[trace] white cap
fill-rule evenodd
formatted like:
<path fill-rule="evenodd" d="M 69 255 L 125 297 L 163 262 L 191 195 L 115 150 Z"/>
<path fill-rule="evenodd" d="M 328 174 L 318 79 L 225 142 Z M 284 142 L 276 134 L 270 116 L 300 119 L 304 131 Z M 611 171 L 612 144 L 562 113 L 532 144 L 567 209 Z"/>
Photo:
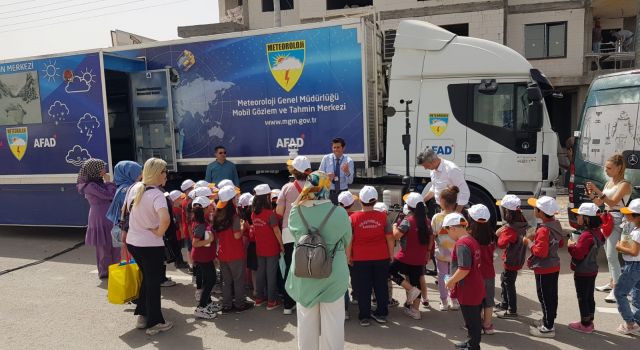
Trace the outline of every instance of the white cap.
<path fill-rule="evenodd" d="M 468 212 L 471 218 L 476 221 L 481 222 L 485 222 L 489 220 L 490 218 L 490 214 L 489 210 L 485 205 L 481 204 L 475 204 L 468 209 Z"/>
<path fill-rule="evenodd" d="M 223 187 L 230 185 L 231 186 L 235 186 L 233 182 L 232 181 L 227 179 L 224 179 L 222 180 L 216 184 L 216 188 L 217 186 L 220 190 Z"/>
<path fill-rule="evenodd" d="M 373 208 L 374 210 L 385 213 L 388 213 L 388 207 L 385 203 L 381 202 L 379 202 L 375 204 Z"/>
<path fill-rule="evenodd" d="M 359 194 L 359 198 L 362 203 L 370 203 L 373 199 L 377 200 L 378 198 L 378 193 L 376 189 L 374 187 L 370 186 L 365 186 L 360 190 Z"/>
<path fill-rule="evenodd" d="M 585 202 L 587 203 L 582 203 L 579 208 L 572 208 L 571 211 L 576 214 L 588 216 L 596 216 L 600 213 L 600 208 L 598 206 L 593 203 Z"/>
<path fill-rule="evenodd" d="M 234 186 L 224 186 L 219 190 L 218 194 L 218 198 L 219 200 L 217 204 L 217 208 L 224 208 L 227 204 L 227 202 L 233 199 L 236 195 L 237 194 Z"/>
<path fill-rule="evenodd" d="M 349 191 L 343 191 L 345 192 L 341 192 L 338 196 L 338 202 L 342 204 L 345 207 L 351 206 L 355 201 L 356 197 Z"/>
<path fill-rule="evenodd" d="M 452 226 L 461 225 L 467 226 L 467 222 L 465 218 L 459 213 L 452 213 L 447 215 L 446 215 L 443 221 L 442 227 L 448 227 Z"/>
<path fill-rule="evenodd" d="M 520 198 L 515 195 L 511 194 L 507 194 L 500 200 L 496 202 L 496 205 L 500 206 L 506 209 L 514 211 L 520 209 L 521 203 L 521 202 Z"/>
<path fill-rule="evenodd" d="M 174 201 L 180 197 L 183 193 L 182 192 L 177 190 L 174 190 L 170 192 L 169 195 L 168 195 L 171 200 Z"/>
<path fill-rule="evenodd" d="M 188 190 L 194 187 L 195 183 L 190 179 L 186 179 L 188 180 L 184 180 L 181 185 L 181 189 L 183 192 Z"/>
<path fill-rule="evenodd" d="M 410 209 L 411 208 L 417 208 L 415 207 L 419 204 L 417 203 L 423 202 L 423 198 L 419 193 L 415 192 L 410 192 L 412 193 L 404 194 L 403 199 Z"/>
<path fill-rule="evenodd" d="M 640 214 L 640 198 L 631 201 L 627 207 L 621 208 L 620 212 L 621 211 L 624 214 Z"/>
<path fill-rule="evenodd" d="M 271 190 L 268 184 L 261 184 L 254 187 L 254 191 L 256 196 L 271 194 Z"/>
<path fill-rule="evenodd" d="M 200 180 L 196 182 L 195 185 L 196 188 L 207 187 L 209 186 L 209 182 L 208 182 L 204 180 Z"/>
<path fill-rule="evenodd" d="M 277 199 L 279 196 L 281 192 L 281 190 L 279 189 L 272 189 L 271 192 L 271 199 L 274 200 L 272 199 Z"/>
<path fill-rule="evenodd" d="M 194 191 L 190 191 L 188 195 L 188 197 L 192 199 L 196 198 L 196 192 Z"/>
<path fill-rule="evenodd" d="M 552 216 L 559 212 L 559 208 L 554 198 L 546 196 L 543 196 L 537 199 L 535 198 L 529 198 L 527 203 L 533 207 L 537 208 L 546 214 Z"/>
<path fill-rule="evenodd" d="M 409 213 L 409 209 L 407 204 L 404 204 L 403 207 L 403 213 L 404 215 L 408 215 Z"/>
<path fill-rule="evenodd" d="M 191 192 L 194 192 L 194 195 L 197 197 L 208 197 L 212 195 L 213 194 L 210 188 L 208 187 L 197 187 Z"/>
<path fill-rule="evenodd" d="M 209 198 L 207 197 L 198 196 L 193 200 L 192 205 L 198 204 L 204 208 L 208 207 L 209 206 L 211 202 Z"/>
<path fill-rule="evenodd" d="M 299 171 L 299 172 L 303 173 L 310 169 L 311 169 L 311 164 L 309 160 L 306 156 L 298 156 L 293 159 L 293 160 L 291 164 L 295 170 Z"/>
<path fill-rule="evenodd" d="M 238 204 L 241 207 L 246 207 L 252 205 L 253 197 L 253 195 L 252 194 L 247 192 L 248 193 L 244 193 L 239 197 Z"/>

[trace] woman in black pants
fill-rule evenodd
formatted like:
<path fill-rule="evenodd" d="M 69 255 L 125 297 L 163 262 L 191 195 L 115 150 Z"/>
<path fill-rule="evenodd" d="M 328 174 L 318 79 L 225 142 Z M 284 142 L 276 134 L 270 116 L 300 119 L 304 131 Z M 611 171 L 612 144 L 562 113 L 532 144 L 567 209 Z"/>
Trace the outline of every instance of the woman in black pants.
<path fill-rule="evenodd" d="M 174 325 L 170 322 L 165 321 L 161 311 L 160 296 L 160 286 L 162 282 L 165 256 L 163 236 L 169 225 L 170 221 L 167 203 L 163 192 L 158 188 L 165 185 L 167 177 L 166 162 L 156 158 L 151 158 L 144 163 L 142 181 L 135 184 L 127 195 L 125 202 L 126 208 L 129 212 L 129 226 L 126 237 L 127 248 L 137 263 L 142 273 L 142 283 L 135 313 L 138 317 L 136 327 L 142 329 L 146 328 L 146 334 L 152 335 L 169 330 Z"/>

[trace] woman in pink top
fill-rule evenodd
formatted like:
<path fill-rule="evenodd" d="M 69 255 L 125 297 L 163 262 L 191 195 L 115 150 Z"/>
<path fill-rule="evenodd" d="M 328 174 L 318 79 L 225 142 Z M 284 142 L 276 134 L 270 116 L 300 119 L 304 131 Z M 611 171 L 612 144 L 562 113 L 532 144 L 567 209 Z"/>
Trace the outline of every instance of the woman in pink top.
<path fill-rule="evenodd" d="M 129 222 L 129 229 L 126 236 L 127 247 L 140 268 L 143 277 L 137 306 L 134 314 L 138 316 L 136 327 L 142 329 L 146 328 L 146 334 L 152 335 L 169 330 L 174 325 L 170 322 L 164 320 L 161 310 L 160 296 L 160 287 L 163 277 L 165 255 L 163 237 L 170 223 L 170 219 L 167 202 L 162 191 L 158 187 L 165 185 L 167 178 L 166 161 L 155 158 L 151 158 L 144 163 L 142 181 L 135 184 L 127 195 L 125 204 L 130 211 Z"/>

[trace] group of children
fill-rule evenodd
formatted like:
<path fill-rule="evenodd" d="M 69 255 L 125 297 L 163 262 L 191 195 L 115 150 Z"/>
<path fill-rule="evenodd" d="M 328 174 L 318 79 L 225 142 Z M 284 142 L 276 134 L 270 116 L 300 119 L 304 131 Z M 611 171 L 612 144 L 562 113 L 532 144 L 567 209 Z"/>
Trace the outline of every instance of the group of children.
<path fill-rule="evenodd" d="M 555 215 L 560 209 L 551 196 L 528 200 L 540 224 L 531 236 L 527 234 L 529 226 L 520 209 L 521 201 L 517 196 L 507 195 L 498 202 L 504 225 L 496 231 L 488 208 L 480 204 L 474 205 L 462 214 L 456 212 L 458 188 L 452 186 L 443 190 L 439 197 L 440 212 L 428 219 L 421 194 L 409 193 L 403 198 L 406 204 L 403 213 L 394 219 L 384 203 L 378 203 L 378 192 L 372 186 L 364 186 L 357 197 L 347 191 L 340 194 L 337 202 L 349 212 L 353 235 L 352 243 L 345 249 L 351 272 L 352 295 L 359 308 L 358 318 L 362 326 L 370 326 L 370 320 L 386 324 L 389 306 L 395 301 L 390 295 L 392 281 L 407 291 L 403 312 L 411 318 L 420 319 L 420 305 L 428 306 L 424 268 L 434 253 L 441 311 L 461 310 L 470 339 L 455 346 L 459 348 L 479 349 L 481 334 L 494 334 L 493 313 L 499 318 L 512 319 L 518 317 L 516 282 L 519 270 L 526 264 L 534 272 L 537 292 L 543 317 L 529 333 L 538 337 L 553 337 L 558 300 L 558 281 L 560 266 L 558 251 L 564 244 L 563 230 Z M 282 219 L 274 210 L 278 192 L 265 184 L 256 186 L 252 194 L 240 192 L 230 181 L 224 180 L 215 185 L 187 180 L 182 183 L 181 190 L 167 194 L 173 205 L 172 213 L 178 225 L 178 237 L 185 241 L 196 282 L 198 305 L 194 313 L 198 318 L 213 319 L 218 312 L 236 312 L 265 304 L 269 311 L 281 306 L 283 272 L 280 266 L 283 252 Z M 581 320 L 569 324 L 570 329 L 585 333 L 593 332 L 595 278 L 598 272 L 597 255 L 604 242 L 600 218 L 600 210 L 594 203 L 583 203 L 575 212 L 583 229 L 569 240 L 568 244 Z M 640 312 L 632 312 L 626 296 L 632 291 L 635 307 L 640 306 L 640 198 L 621 210 L 636 227 L 617 247 L 627 263 L 615 291 L 620 312 L 625 322 L 617 329 L 621 333 L 628 334 L 639 331 Z M 501 301 L 494 305 L 495 275 L 493 260 L 495 247 L 502 249 Z M 212 302 L 211 293 L 216 281 L 216 258 L 223 282 L 221 305 Z M 253 286 L 253 302 L 246 301 L 245 290 L 247 284 Z"/>

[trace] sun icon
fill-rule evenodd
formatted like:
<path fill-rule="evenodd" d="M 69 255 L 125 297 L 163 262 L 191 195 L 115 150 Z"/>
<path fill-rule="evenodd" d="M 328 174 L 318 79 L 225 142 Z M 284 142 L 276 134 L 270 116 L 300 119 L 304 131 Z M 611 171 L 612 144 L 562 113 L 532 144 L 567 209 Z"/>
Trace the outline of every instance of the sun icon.
<path fill-rule="evenodd" d="M 287 59 L 290 56 L 288 55 L 278 55 L 273 57 L 274 62 L 274 66 L 277 66 Z"/>
<path fill-rule="evenodd" d="M 43 64 L 43 68 L 42 72 L 44 73 L 44 77 L 49 81 L 54 81 L 55 83 L 56 77 L 60 76 L 61 75 L 57 72 L 61 69 L 57 67 L 56 66 L 56 61 L 53 61 L 49 60 L 48 62 Z"/>
<path fill-rule="evenodd" d="M 92 79 L 96 76 L 92 74 L 92 70 L 89 70 L 87 67 L 84 72 L 81 72 L 81 80 L 85 81 L 88 84 L 94 83 L 96 81 Z"/>

